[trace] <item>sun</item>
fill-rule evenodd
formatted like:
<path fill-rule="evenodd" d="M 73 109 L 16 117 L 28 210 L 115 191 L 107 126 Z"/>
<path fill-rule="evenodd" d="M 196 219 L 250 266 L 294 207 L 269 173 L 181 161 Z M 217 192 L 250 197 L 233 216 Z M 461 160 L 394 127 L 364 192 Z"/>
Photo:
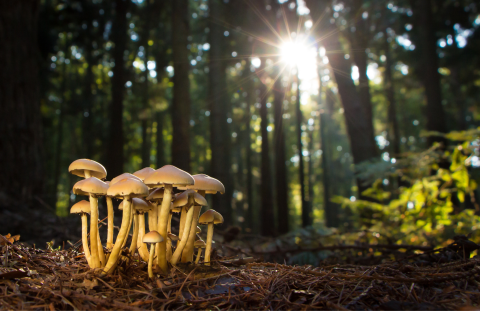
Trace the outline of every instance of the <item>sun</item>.
<path fill-rule="evenodd" d="M 290 41 L 286 41 L 281 45 L 280 50 L 280 57 L 281 61 L 293 67 L 299 67 L 307 64 L 308 62 L 311 66 L 311 59 L 309 51 L 309 47 L 301 40 L 292 40 Z"/>

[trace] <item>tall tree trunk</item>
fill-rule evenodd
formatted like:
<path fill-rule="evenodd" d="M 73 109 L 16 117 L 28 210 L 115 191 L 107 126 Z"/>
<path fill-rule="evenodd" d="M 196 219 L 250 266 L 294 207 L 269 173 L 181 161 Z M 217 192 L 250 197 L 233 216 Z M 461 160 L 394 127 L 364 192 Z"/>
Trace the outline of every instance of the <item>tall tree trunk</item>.
<path fill-rule="evenodd" d="M 0 1 L 0 133 L 0 163 L 2 163 L 0 170 L 0 190 L 23 200 L 31 198 L 42 191 L 43 167 L 41 157 L 42 140 L 41 135 L 41 118 L 39 101 L 38 78 L 38 68 L 37 25 L 40 2 L 31 0 L 20 0 L 16 1 Z"/>
<path fill-rule="evenodd" d="M 275 129 L 274 134 L 275 166 L 276 198 L 277 202 L 278 230 L 278 234 L 286 234 L 289 230 L 289 219 L 288 196 L 285 149 L 285 136 L 283 126 L 283 103 L 285 96 L 285 90 L 282 84 L 282 76 L 279 74 L 273 88 L 274 94 L 274 121 Z"/>
<path fill-rule="evenodd" d="M 164 119 L 163 112 L 159 111 L 157 112 L 156 113 L 157 129 L 156 136 L 156 165 L 158 169 L 166 164 L 164 148 L 163 125 Z"/>
<path fill-rule="evenodd" d="M 124 53 L 126 49 L 127 37 L 127 19 L 126 17 L 129 1 L 125 0 L 115 0 L 115 15 L 112 28 L 112 39 L 114 43 L 113 57 L 115 62 L 113 70 L 112 85 L 112 102 L 110 108 L 110 141 L 107 153 L 108 157 L 106 164 L 109 176 L 113 177 L 123 173 L 124 154 L 123 115 L 123 103 L 125 88 L 126 74 L 124 58 Z"/>
<path fill-rule="evenodd" d="M 209 8 L 210 12 L 209 25 L 209 42 L 211 47 L 209 53 L 209 94 L 211 115 L 210 116 L 210 143 L 212 155 L 211 160 L 211 173 L 212 177 L 217 178 L 224 183 L 226 191 L 224 195 L 213 196 L 213 208 L 222 214 L 226 225 L 231 224 L 231 200 L 233 188 L 230 159 L 231 147 L 231 139 L 230 128 L 227 122 L 228 114 L 229 99 L 225 95 L 227 90 L 226 83 L 226 79 L 223 42 L 223 30 L 219 24 L 219 20 L 223 19 L 222 6 L 220 0 L 209 0 Z"/>
<path fill-rule="evenodd" d="M 302 227 L 306 227 L 312 225 L 312 214 L 310 209 L 306 201 L 305 184 L 305 178 L 304 159 L 303 154 L 302 133 L 302 129 L 303 115 L 301 109 L 300 96 L 301 98 L 300 85 L 300 81 L 297 66 L 297 71 L 296 80 L 297 84 L 296 97 L 296 112 L 297 132 L 296 130 L 297 138 L 297 145 L 299 161 L 299 180 L 301 195 L 302 226 Z"/>
<path fill-rule="evenodd" d="M 173 134 L 172 141 L 172 164 L 186 171 L 190 171 L 190 124 L 190 94 L 189 65 L 187 45 L 187 39 L 189 31 L 188 0 L 172 0 L 172 52 L 174 65 L 173 90 L 172 121 Z"/>
<path fill-rule="evenodd" d="M 337 34 L 332 34 L 333 29 L 330 24 L 326 23 L 317 27 L 330 34 L 324 37 L 323 43 L 325 47 L 331 68 L 332 68 L 344 111 L 347 132 L 349 137 L 352 154 L 354 158 L 354 163 L 357 164 L 373 158 L 377 155 L 372 124 L 368 117 L 365 109 L 359 96 L 350 74 L 344 74 L 351 72 L 351 63 L 345 59 L 344 54 L 337 51 L 342 51 L 342 47 Z M 321 1 L 307 0 L 306 2 L 309 8 L 313 20 L 318 20 L 322 18 L 328 22 L 328 18 L 324 18 L 323 12 L 328 9 L 325 2 Z M 357 178 L 357 182 L 359 197 L 366 200 L 372 200 L 360 194 L 370 186 Z M 319 32 L 318 37 L 322 36 Z"/>
<path fill-rule="evenodd" d="M 245 127 L 245 131 L 243 135 L 244 139 L 245 156 L 246 174 L 246 190 L 247 200 L 246 223 L 246 228 L 248 228 L 250 232 L 255 228 L 254 223 L 255 216 L 254 209 L 254 201 L 252 165 L 251 130 L 251 121 L 252 117 L 251 112 L 252 104 L 255 98 L 254 95 L 255 90 L 253 80 L 250 76 L 249 78 L 250 70 L 247 65 L 243 72 L 244 79 L 246 79 L 246 93 L 247 91 L 246 104 L 245 117 L 244 121 L 246 126 Z"/>
<path fill-rule="evenodd" d="M 440 81 L 440 75 L 438 71 L 437 38 L 435 32 L 431 0 L 420 0 L 416 2 L 418 11 L 417 20 L 419 25 L 420 39 L 420 49 L 422 60 L 422 66 L 421 70 L 427 101 L 426 112 L 427 122 L 426 126 L 428 131 L 435 131 L 443 133 L 447 132 L 446 119 L 442 101 Z M 445 140 L 437 136 L 429 136 L 427 140 L 430 146 L 436 141 L 445 142 Z"/>
<path fill-rule="evenodd" d="M 144 10 L 144 14 L 145 22 L 142 37 L 142 45 L 144 48 L 144 60 L 145 70 L 143 73 L 144 82 L 143 83 L 143 97 L 142 95 L 143 104 L 141 116 L 142 116 L 141 122 L 142 126 L 142 144 L 141 148 L 142 162 L 142 167 L 146 167 L 150 166 L 150 137 L 148 134 L 148 130 L 150 121 L 149 104 L 149 80 L 148 82 L 149 73 L 148 66 L 147 68 L 149 57 L 149 45 L 150 21 L 151 9 L 150 0 L 147 0 Z"/>
<path fill-rule="evenodd" d="M 57 137 L 55 149 L 54 177 L 53 194 L 51 204 L 55 208 L 58 198 L 58 186 L 60 178 L 60 171 L 62 164 L 61 158 L 62 152 L 63 139 L 64 127 L 63 125 L 67 107 L 66 100 L 67 79 L 66 68 L 67 70 L 67 65 L 65 61 L 67 59 L 69 43 L 65 32 L 64 34 L 65 42 L 64 51 L 65 59 L 62 66 L 62 81 L 60 93 L 61 93 L 61 102 L 59 108 L 60 113 L 58 114 L 57 133 Z"/>
<path fill-rule="evenodd" d="M 271 236 L 275 234 L 275 229 L 273 199 L 270 163 L 270 156 L 268 131 L 267 129 L 269 121 L 268 122 L 267 100 L 268 96 L 267 92 L 267 88 L 265 84 L 265 79 L 261 78 L 260 91 L 261 103 L 260 101 L 261 135 L 262 139 L 261 146 L 262 144 L 261 155 L 261 185 L 260 189 L 261 193 L 260 225 L 261 229 L 261 234 L 265 236 Z M 266 59 L 262 59 L 259 71 L 261 76 L 265 76 L 265 63 Z"/>
<path fill-rule="evenodd" d="M 384 81 L 385 81 L 386 96 L 389 103 L 388 110 L 388 138 L 392 145 L 393 155 L 397 157 L 400 153 L 400 134 L 398 122 L 397 118 L 396 107 L 395 92 L 392 72 L 392 68 L 393 64 L 390 51 L 390 44 L 388 41 L 388 35 L 386 31 L 384 31 L 385 43 L 385 56 L 386 56 Z"/>
<path fill-rule="evenodd" d="M 89 25 L 86 27 L 89 27 L 87 32 L 89 37 L 84 41 L 86 41 L 85 52 L 85 59 L 88 66 L 86 69 L 85 79 L 84 77 L 83 102 L 82 128 L 83 148 L 84 152 L 83 157 L 91 159 L 93 155 L 93 143 L 95 139 L 93 132 L 92 134 L 93 126 L 93 122 L 92 107 L 94 99 L 93 92 L 92 88 L 94 83 L 93 69 L 94 63 L 92 40 L 92 32 L 90 29 L 93 26 Z"/>

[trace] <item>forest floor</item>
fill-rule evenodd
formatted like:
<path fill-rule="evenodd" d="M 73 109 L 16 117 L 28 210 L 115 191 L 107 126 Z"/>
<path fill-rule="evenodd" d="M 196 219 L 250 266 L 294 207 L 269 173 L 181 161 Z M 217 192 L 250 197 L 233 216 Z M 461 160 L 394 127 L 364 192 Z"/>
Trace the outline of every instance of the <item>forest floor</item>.
<path fill-rule="evenodd" d="M 406 256 L 399 260 L 384 260 L 380 264 L 365 265 L 323 262 L 315 267 L 307 265 L 299 266 L 265 262 L 253 257 L 231 258 L 217 256 L 212 266 L 198 265 L 182 265 L 172 268 L 170 275 L 148 279 L 147 264 L 135 258 L 125 257 L 114 274 L 105 276 L 89 268 L 80 248 L 73 244 L 55 249 L 49 243 L 44 250 L 17 241 L 18 237 L 0 236 L 0 309 L 11 310 L 54 310 L 117 309 L 134 310 L 138 309 L 227 310 L 275 310 L 298 309 L 306 310 L 321 309 L 354 310 L 478 310 L 480 306 L 480 258 L 459 259 L 470 242 L 465 238 L 461 238 L 447 248 L 420 252 Z"/>

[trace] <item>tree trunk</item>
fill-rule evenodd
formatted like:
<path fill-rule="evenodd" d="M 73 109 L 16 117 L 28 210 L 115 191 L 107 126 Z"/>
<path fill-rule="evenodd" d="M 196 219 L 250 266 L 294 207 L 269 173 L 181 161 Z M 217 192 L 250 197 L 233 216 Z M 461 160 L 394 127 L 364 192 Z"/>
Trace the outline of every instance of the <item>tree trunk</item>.
<path fill-rule="evenodd" d="M 387 99 L 389 104 L 388 109 L 388 140 L 392 143 L 393 156 L 399 156 L 400 152 L 400 135 L 398 123 L 397 118 L 396 107 L 395 92 L 392 72 L 392 68 L 393 64 L 390 52 L 390 44 L 388 41 L 388 35 L 386 31 L 384 31 L 385 45 L 385 54 L 386 58 L 385 67 L 385 74 L 384 78 L 386 94 Z"/>
<path fill-rule="evenodd" d="M 282 77 L 280 74 L 275 82 L 273 89 L 274 93 L 274 119 L 275 129 L 274 133 L 275 165 L 276 198 L 277 202 L 278 230 L 278 234 L 286 234 L 289 230 L 289 218 L 288 197 L 288 193 L 285 148 L 285 136 L 283 126 L 283 102 L 285 98 L 285 91 L 282 85 Z"/>
<path fill-rule="evenodd" d="M 157 129 L 156 134 L 156 164 L 157 168 L 161 168 L 163 166 L 167 164 L 165 159 L 164 144 L 163 129 L 163 125 L 164 119 L 163 112 L 159 111 L 160 112 L 156 112 Z"/>
<path fill-rule="evenodd" d="M 301 110 L 300 101 L 301 94 L 300 89 L 300 82 L 298 74 L 298 67 L 297 72 L 296 80 L 297 84 L 296 97 L 296 110 L 297 132 L 296 130 L 297 138 L 297 145 L 299 161 L 299 180 L 301 195 L 302 226 L 304 228 L 312 224 L 312 214 L 310 209 L 306 201 L 305 184 L 305 174 L 303 154 L 302 133 L 302 129 L 303 115 Z"/>
<path fill-rule="evenodd" d="M 83 100 L 82 123 L 82 128 L 83 148 L 84 152 L 82 157 L 90 159 L 93 157 L 93 145 L 95 134 L 92 132 L 93 128 L 93 121 L 92 108 L 94 100 L 94 97 L 92 93 L 92 87 L 94 87 L 94 81 L 93 70 L 94 62 L 92 40 L 92 33 L 90 28 L 94 26 L 88 25 L 88 36 L 85 41 L 85 59 L 88 66 L 86 70 L 85 78 L 83 88 Z"/>
<path fill-rule="evenodd" d="M 114 45 L 113 56 L 115 63 L 113 70 L 112 85 L 112 102 L 110 108 L 110 141 L 107 153 L 109 160 L 105 163 L 107 167 L 107 171 L 112 178 L 123 173 L 124 154 L 123 150 L 124 146 L 123 123 L 123 103 L 125 88 L 126 74 L 124 58 L 124 51 L 126 50 L 127 36 L 127 21 L 126 17 L 129 1 L 125 0 L 115 0 L 115 15 L 112 28 L 112 38 Z"/>
<path fill-rule="evenodd" d="M 337 35 L 324 36 L 323 43 L 325 47 L 329 61 L 331 67 L 335 78 L 344 111 L 347 133 L 349 137 L 352 154 L 354 158 L 354 163 L 357 164 L 373 158 L 377 155 L 375 142 L 374 138 L 373 127 L 367 115 L 366 110 L 361 101 L 350 74 L 344 74 L 351 72 L 351 63 L 345 59 L 343 53 L 338 53 L 343 50 Z M 305 1 L 309 8 L 313 20 L 321 20 L 326 9 L 325 2 L 310 0 Z M 370 185 L 363 183 L 361 179 L 357 179 L 358 192 L 361 199 L 372 200 L 360 194 Z M 322 32 L 329 32 L 333 31 L 329 22 L 316 27 L 322 29 Z M 328 17 L 322 19 L 328 22 Z"/>
<path fill-rule="evenodd" d="M 187 45 L 187 38 L 189 31 L 188 0 L 172 0 L 172 52 L 174 65 L 173 90 L 172 121 L 173 134 L 172 137 L 172 164 L 186 171 L 190 171 L 190 124 L 190 93 L 189 70 L 189 65 Z"/>
<path fill-rule="evenodd" d="M 245 131 L 243 135 L 244 140 L 243 142 L 245 150 L 246 180 L 247 211 L 246 212 L 246 222 L 245 226 L 249 229 L 249 232 L 251 232 L 255 229 L 254 222 L 255 217 L 254 208 L 254 201 L 252 165 L 251 130 L 251 121 L 252 117 L 251 113 L 252 103 L 255 99 L 254 94 L 255 90 L 254 87 L 253 78 L 247 76 L 252 73 L 247 65 L 243 72 L 244 79 L 246 79 L 246 87 L 247 96 L 245 99 L 246 103 L 245 116 L 244 123 L 245 121 Z"/>
<path fill-rule="evenodd" d="M 432 2 L 429 0 L 420 0 L 416 2 L 418 12 L 417 19 L 419 25 L 420 39 L 420 49 L 422 60 L 422 65 L 421 72 L 423 76 L 423 81 L 425 88 L 425 92 L 427 100 L 426 112 L 427 122 L 426 126 L 428 131 L 435 131 L 443 133 L 447 132 L 446 119 L 442 101 L 440 81 L 440 75 L 438 71 L 437 38 L 435 32 L 432 9 Z M 435 142 L 445 142 L 445 139 L 437 136 L 429 136 L 427 141 L 430 146 Z"/>
<path fill-rule="evenodd" d="M 267 128 L 269 123 L 268 118 L 267 103 L 268 91 L 264 79 L 261 78 L 260 87 L 261 106 L 260 109 L 262 146 L 261 153 L 261 185 L 260 189 L 261 193 L 261 199 L 260 220 L 261 234 L 265 236 L 273 236 L 275 232 L 274 211 L 273 207 L 272 178 L 270 167 L 270 156 L 268 131 Z M 266 59 L 261 59 L 261 65 L 258 70 L 261 76 L 265 76 L 265 63 Z"/>
<path fill-rule="evenodd" d="M 226 191 L 225 195 L 219 195 L 213 196 L 212 207 L 223 215 L 225 225 L 231 224 L 231 199 L 233 191 L 233 186 L 230 161 L 231 147 L 231 140 L 230 127 L 227 122 L 228 114 L 229 98 L 224 94 L 227 94 L 225 66 L 225 58 L 223 44 L 223 30 L 218 21 L 223 19 L 222 6 L 220 0 L 209 0 L 209 8 L 210 12 L 209 25 L 210 30 L 209 35 L 210 50 L 209 53 L 209 94 L 211 115 L 210 116 L 210 143 L 212 155 L 211 160 L 211 175 L 224 183 Z"/>
<path fill-rule="evenodd" d="M 2 163 L 0 171 L 0 190 L 23 200 L 31 198 L 42 191 L 43 167 L 41 157 L 42 142 L 41 135 L 41 118 L 39 101 L 38 74 L 37 22 L 40 2 L 31 0 L 19 0 L 15 1 L 0 1 L 0 63 L 1 69 L 0 74 L 0 163 Z"/>
<path fill-rule="evenodd" d="M 142 144 L 141 148 L 142 162 L 142 168 L 150 166 L 150 135 L 148 135 L 148 130 L 150 121 L 149 98 L 149 81 L 148 83 L 149 71 L 147 65 L 148 65 L 149 55 L 149 44 L 148 44 L 150 29 L 150 11 L 151 9 L 150 0 L 147 0 L 144 10 L 144 14 L 145 22 L 142 37 L 142 45 L 144 48 L 144 60 L 145 70 L 143 73 L 143 79 L 144 77 L 142 95 L 143 105 L 141 114 L 142 134 Z"/>

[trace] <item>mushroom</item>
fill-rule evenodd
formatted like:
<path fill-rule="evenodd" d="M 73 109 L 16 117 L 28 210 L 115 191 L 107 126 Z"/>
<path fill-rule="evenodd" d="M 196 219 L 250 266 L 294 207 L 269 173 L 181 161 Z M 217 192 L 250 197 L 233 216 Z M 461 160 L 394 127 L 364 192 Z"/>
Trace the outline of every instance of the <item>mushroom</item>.
<path fill-rule="evenodd" d="M 153 168 L 149 167 L 146 167 L 133 173 L 133 175 L 137 177 L 141 180 L 143 181 L 146 177 L 155 171 Z"/>
<path fill-rule="evenodd" d="M 99 179 L 105 179 L 107 174 L 106 170 L 105 170 L 104 166 L 97 162 L 89 159 L 78 159 L 71 163 L 68 170 L 72 174 L 77 176 L 86 178 L 95 177 Z"/>
<path fill-rule="evenodd" d="M 91 256 L 88 243 L 88 223 L 87 214 L 90 214 L 90 204 L 87 200 L 83 200 L 78 202 L 71 207 L 70 213 L 73 214 L 78 214 L 81 216 L 82 226 L 82 244 L 84 251 L 86 259 L 89 265 L 92 269 Z"/>
<path fill-rule="evenodd" d="M 148 195 L 148 187 L 141 181 L 134 179 L 127 178 L 116 183 L 110 186 L 108 190 L 107 195 L 114 197 L 118 197 L 123 198 L 123 214 L 121 227 L 117 236 L 117 238 L 106 265 L 104 269 L 104 273 L 109 273 L 113 272 L 113 268 L 115 267 L 118 260 L 121 249 L 128 233 L 127 230 L 131 221 L 131 215 L 132 199 L 136 197 L 144 197 Z"/>
<path fill-rule="evenodd" d="M 193 221 L 194 209 L 195 211 L 194 205 L 203 206 L 207 206 L 207 202 L 204 197 L 192 190 L 187 190 L 180 194 L 176 199 L 172 207 L 184 207 L 187 211 L 185 221 L 184 229 L 182 234 L 180 237 L 180 242 L 177 246 L 171 260 L 172 265 L 175 265 L 179 260 L 183 250 L 185 247 L 191 231 L 193 231 L 193 235 L 192 239 L 194 240 L 195 230 L 191 230 L 191 226 Z"/>
<path fill-rule="evenodd" d="M 91 252 L 92 262 L 93 268 L 98 268 L 102 267 L 105 263 L 105 257 L 101 243 L 98 243 L 99 238 L 98 227 L 98 197 L 107 194 L 108 185 L 95 177 L 92 177 L 85 179 L 78 182 L 74 185 L 73 190 L 74 194 L 90 196 L 89 197 L 91 211 L 90 226 L 90 238 Z"/>
<path fill-rule="evenodd" d="M 138 237 L 142 242 L 145 232 L 145 218 L 144 216 L 145 212 L 152 211 L 153 207 L 150 203 L 144 200 L 135 197 L 132 201 L 133 202 L 134 216 L 134 222 L 135 222 L 133 235 L 131 244 L 130 249 L 130 253 L 132 256 L 137 248 Z"/>
<path fill-rule="evenodd" d="M 225 188 L 223 184 L 218 180 L 207 175 L 203 174 L 192 175 L 194 179 L 196 184 L 187 186 L 185 188 L 197 191 L 201 195 L 205 197 L 206 192 L 208 194 L 225 193 Z M 185 250 L 182 254 L 182 262 L 189 262 L 193 261 L 195 236 L 194 230 L 190 230 L 190 233 Z M 193 229 L 198 225 L 198 221 L 201 210 L 201 206 L 195 206 L 193 221 L 191 225 Z M 184 230 L 180 230 L 181 233 Z"/>
<path fill-rule="evenodd" d="M 219 224 L 223 223 L 223 218 L 221 214 L 212 209 L 205 212 L 205 213 L 200 216 L 199 223 L 202 224 L 208 224 L 207 239 L 206 244 L 205 257 L 204 261 L 206 265 L 210 265 L 210 259 L 211 251 L 213 236 L 213 229 L 214 224 Z"/>
<path fill-rule="evenodd" d="M 206 247 L 206 245 L 204 241 L 202 240 L 196 240 L 194 244 L 195 248 L 198 248 L 197 258 L 196 259 L 195 264 L 198 264 L 200 260 L 202 251 L 202 249 Z"/>
<path fill-rule="evenodd" d="M 170 213 L 170 205 L 173 187 L 185 186 L 194 184 L 194 180 L 190 174 L 171 165 L 166 165 L 147 176 L 144 181 L 149 187 L 158 188 L 164 188 L 164 196 L 159 213 L 157 228 L 158 232 L 163 236 L 167 236 L 167 230 L 168 220 Z M 166 258 L 166 241 L 157 244 L 156 249 L 158 264 L 164 273 L 168 273 L 169 270 Z"/>
<path fill-rule="evenodd" d="M 146 234 L 143 238 L 143 243 L 147 243 L 151 244 L 150 246 L 150 250 L 148 262 L 148 274 L 150 278 L 153 278 L 153 269 L 152 271 L 153 260 L 155 249 L 155 244 L 157 244 L 165 240 L 164 239 L 157 231 L 150 231 L 150 232 Z"/>
<path fill-rule="evenodd" d="M 170 261 L 171 261 L 172 255 L 172 241 L 178 241 L 179 239 L 176 235 L 169 232 L 167 234 L 167 260 Z"/>

